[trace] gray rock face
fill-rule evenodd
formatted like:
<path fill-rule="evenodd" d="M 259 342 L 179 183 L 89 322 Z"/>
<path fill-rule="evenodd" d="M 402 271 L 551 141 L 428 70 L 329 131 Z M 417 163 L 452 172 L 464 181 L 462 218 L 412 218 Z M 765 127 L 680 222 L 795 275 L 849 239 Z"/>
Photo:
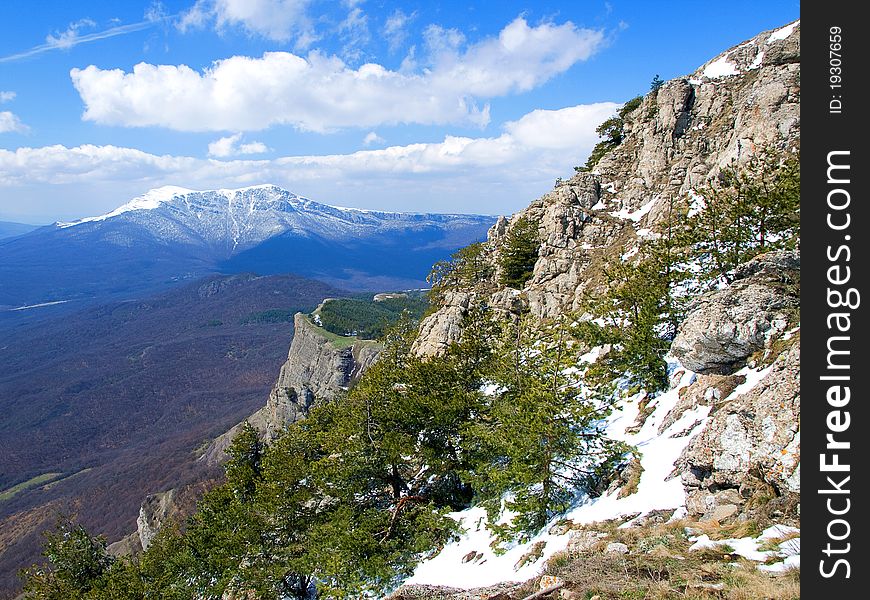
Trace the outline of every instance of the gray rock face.
<path fill-rule="evenodd" d="M 800 344 L 796 339 L 789 349 L 776 359 L 768 374 L 749 391 L 724 403 L 713 412 L 705 428 L 689 445 L 677 463 L 677 468 L 687 492 L 687 509 L 691 515 L 720 519 L 735 513 L 728 505 L 740 506 L 762 487 L 769 487 L 774 497 L 785 504 L 798 501 L 800 490 L 799 466 L 800 460 Z"/>
<path fill-rule="evenodd" d="M 770 336 L 784 331 L 795 318 L 792 314 L 799 308 L 799 297 L 788 292 L 788 283 L 798 280 L 800 265 L 799 253 L 783 251 L 760 255 L 737 270 L 734 280 L 727 288 L 703 295 L 690 306 L 686 317 L 679 327 L 670 352 L 689 369 L 701 373 L 728 373 L 736 365 L 763 347 Z"/>
<path fill-rule="evenodd" d="M 420 333 L 411 350 L 420 356 L 433 356 L 443 353 L 451 344 L 459 342 L 461 337 L 462 322 L 475 298 L 475 294 L 460 292 L 448 293 L 442 306 L 437 312 L 425 318 L 420 325 Z"/>
<path fill-rule="evenodd" d="M 154 494 L 147 496 L 140 508 L 140 512 L 137 521 L 137 526 L 140 545 L 143 550 L 147 550 L 160 528 L 170 519 L 178 513 L 175 501 L 176 489 Z"/>
<path fill-rule="evenodd" d="M 366 369 L 376 361 L 382 348 L 379 344 L 369 341 L 359 341 L 351 345 L 341 347 L 332 342 L 328 336 L 304 314 L 298 312 L 294 318 L 294 336 L 289 349 L 287 361 L 282 365 L 276 382 L 264 407 L 245 420 L 259 431 L 267 441 L 273 439 L 287 425 L 301 419 L 315 402 L 329 400 L 355 383 Z M 242 426 L 242 422 L 214 440 L 199 459 L 211 464 L 218 464 L 226 461 L 226 450 Z"/>
<path fill-rule="evenodd" d="M 799 146 L 800 130 L 800 25 L 765 32 L 711 60 L 692 75 L 667 82 L 654 94 L 648 94 L 637 108 L 625 117 L 623 142 L 600 161 L 593 173 L 578 173 L 509 219 L 501 219 L 490 229 L 486 247 L 495 266 L 507 232 L 521 215 L 539 222 L 540 252 L 532 276 L 521 291 L 524 306 L 537 317 L 551 317 L 581 308 L 585 294 L 603 289 L 603 265 L 615 258 L 627 255 L 667 217 L 670 199 L 687 199 L 726 166 L 743 164 L 764 147 L 787 149 Z M 497 271 L 491 278 L 467 289 L 462 289 L 424 322 L 416 350 L 423 355 L 437 353 L 461 336 L 461 317 L 470 293 L 494 307 L 509 310 L 503 300 L 514 298 L 499 291 Z M 746 333 L 751 340 L 757 340 L 762 331 Z"/>
<path fill-rule="evenodd" d="M 281 368 L 277 381 L 265 408 L 266 438 L 274 437 L 285 425 L 301 419 L 316 401 L 330 400 L 343 391 L 347 390 L 378 357 L 382 346 L 374 342 L 362 341 L 340 348 L 302 313 L 296 313 L 294 322 L 295 332 L 289 351 L 287 360 Z"/>

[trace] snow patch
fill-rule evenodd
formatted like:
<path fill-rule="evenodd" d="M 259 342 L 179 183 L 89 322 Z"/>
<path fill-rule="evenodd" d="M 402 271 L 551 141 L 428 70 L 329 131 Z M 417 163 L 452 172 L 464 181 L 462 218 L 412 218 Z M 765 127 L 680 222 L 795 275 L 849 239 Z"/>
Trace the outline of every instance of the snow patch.
<path fill-rule="evenodd" d="M 639 251 L 639 246 L 638 246 L 633 247 L 633 248 L 621 255 L 621 259 L 622 261 L 626 261 L 637 254 Z"/>
<path fill-rule="evenodd" d="M 739 75 L 740 71 L 734 63 L 728 60 L 728 56 L 724 56 L 715 60 L 707 65 L 702 72 L 702 76 L 707 78 L 714 79 Z"/>
<path fill-rule="evenodd" d="M 750 391 L 761 381 L 766 377 L 773 367 L 773 364 L 767 367 L 759 370 L 753 369 L 749 367 L 745 367 L 734 373 L 735 376 L 743 375 L 746 379 L 743 383 L 737 386 L 725 400 L 730 400 L 738 397 Z"/>
<path fill-rule="evenodd" d="M 798 20 L 775 31 L 769 36 L 766 42 L 768 45 L 776 41 L 784 40 L 789 37 L 797 26 L 799 25 L 800 21 Z"/>
<path fill-rule="evenodd" d="M 596 362 L 601 355 L 604 349 L 604 346 L 595 346 L 590 350 L 579 357 L 579 363 L 588 364 L 592 364 Z"/>
<path fill-rule="evenodd" d="M 763 563 L 774 557 L 783 558 L 783 560 L 769 565 L 763 564 L 758 566 L 759 570 L 771 572 L 780 572 L 790 568 L 800 568 L 800 537 L 795 537 L 782 541 L 776 550 L 759 550 L 760 546 L 771 540 L 797 534 L 801 531 L 798 528 L 777 524 L 767 528 L 758 538 L 752 537 L 736 538 L 721 540 L 712 540 L 706 535 L 688 538 L 694 542 L 689 551 L 707 548 L 714 548 L 726 545 L 733 549 L 733 553 L 754 561 Z"/>
<path fill-rule="evenodd" d="M 687 216 L 691 218 L 701 212 L 706 208 L 706 202 L 703 196 L 699 194 L 691 188 L 688 192 L 691 199 L 688 215 Z"/>
<path fill-rule="evenodd" d="M 653 205 L 654 205 L 658 198 L 654 198 L 636 210 L 631 212 L 628 208 L 624 208 L 619 211 L 610 213 L 612 216 L 637 222 L 650 211 Z"/>
<path fill-rule="evenodd" d="M 618 499 L 618 491 L 596 498 L 584 497 L 567 513 L 556 518 L 526 543 L 513 545 L 502 555 L 496 555 L 490 546 L 494 539 L 486 528 L 487 518 L 484 509 L 474 508 L 450 514 L 465 530 L 460 539 L 445 546 L 438 555 L 419 564 L 407 584 L 444 585 L 468 589 L 509 581 L 524 581 L 537 575 L 544 563 L 555 553 L 565 549 L 570 539 L 570 532 L 559 535 L 549 533 L 550 528 L 564 518 L 580 524 L 617 518 L 636 513 L 645 514 L 656 509 L 682 509 L 684 514 L 685 493 L 679 477 L 666 481 L 683 450 L 701 430 L 711 409 L 706 405 L 686 412 L 662 434 L 658 434 L 658 426 L 679 401 L 679 392 L 695 380 L 696 375 L 669 358 L 669 368 L 674 377 L 672 389 L 652 400 L 654 410 L 637 433 L 629 433 L 625 430 L 634 424 L 640 412 L 639 403 L 647 397 L 643 391 L 621 402 L 606 421 L 605 432 L 609 437 L 637 446 L 643 471 L 636 492 Z M 538 541 L 545 544 L 540 559 L 515 570 L 515 565 Z M 583 357 L 589 362 L 597 357 L 602 349 L 596 348 Z M 684 431 L 698 421 L 689 434 L 682 437 L 671 437 Z M 463 562 L 474 551 L 477 558 Z"/>
<path fill-rule="evenodd" d="M 760 68 L 765 54 L 763 50 L 758 52 L 758 53 L 751 64 L 749 65 L 748 69 L 755 69 Z"/>

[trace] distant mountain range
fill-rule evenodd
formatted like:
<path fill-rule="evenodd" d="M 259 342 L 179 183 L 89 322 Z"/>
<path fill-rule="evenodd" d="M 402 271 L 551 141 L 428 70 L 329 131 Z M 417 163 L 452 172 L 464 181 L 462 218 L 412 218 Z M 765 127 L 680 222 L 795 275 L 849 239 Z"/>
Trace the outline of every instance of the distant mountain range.
<path fill-rule="evenodd" d="M 303 198 L 271 184 L 231 190 L 194 191 L 176 187 L 156 188 L 106 214 L 39 228 L 16 238 L 0 239 L 0 308 L 11 309 L 63 301 L 120 298 L 148 292 L 211 273 L 257 272 L 261 274 L 294 273 L 312 277 L 349 289 L 374 290 L 421 287 L 432 264 L 458 248 L 483 237 L 494 220 L 493 216 L 395 213 L 328 206 Z"/>
<path fill-rule="evenodd" d="M 18 236 L 29 232 L 37 228 L 39 226 L 13 222 L 0 221 L 0 239 Z"/>

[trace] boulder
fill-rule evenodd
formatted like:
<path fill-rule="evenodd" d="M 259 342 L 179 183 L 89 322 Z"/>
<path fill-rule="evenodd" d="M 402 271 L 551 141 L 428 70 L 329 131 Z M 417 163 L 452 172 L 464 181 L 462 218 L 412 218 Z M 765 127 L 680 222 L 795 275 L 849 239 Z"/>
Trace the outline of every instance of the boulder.
<path fill-rule="evenodd" d="M 747 392 L 722 404 L 712 412 L 705 427 L 684 451 L 676 465 L 687 494 L 686 507 L 691 517 L 719 520 L 735 515 L 728 506 L 733 506 L 744 512 L 743 503 L 757 505 L 760 500 L 773 501 L 789 510 L 796 510 L 800 491 L 800 343 L 796 337 L 787 349 L 775 360 L 766 376 Z"/>
<path fill-rule="evenodd" d="M 797 294 L 791 290 L 789 284 L 799 280 L 800 254 L 792 251 L 780 251 L 760 255 L 738 269 L 733 280 L 727 287 L 703 295 L 691 304 L 671 346 L 671 354 L 680 360 L 688 369 L 700 373 L 730 373 L 740 366 L 754 353 L 764 348 L 769 339 L 783 333 L 790 324 L 796 320 L 800 302 Z"/>
<path fill-rule="evenodd" d="M 629 549 L 627 545 L 623 543 L 617 542 L 608 543 L 605 549 L 605 553 L 616 554 L 629 554 Z"/>

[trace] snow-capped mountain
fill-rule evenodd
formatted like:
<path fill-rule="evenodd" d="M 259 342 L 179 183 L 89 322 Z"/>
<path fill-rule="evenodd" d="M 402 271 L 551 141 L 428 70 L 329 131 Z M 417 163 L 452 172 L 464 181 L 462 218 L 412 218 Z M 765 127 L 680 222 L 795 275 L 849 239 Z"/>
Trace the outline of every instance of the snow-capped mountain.
<path fill-rule="evenodd" d="M 56 227 L 63 229 L 87 226 L 98 230 L 105 223 L 125 223 L 139 225 L 164 243 L 206 245 L 216 250 L 223 249 L 229 254 L 240 252 L 276 236 L 289 233 L 306 238 L 316 238 L 339 242 L 351 239 L 434 228 L 452 230 L 491 224 L 491 217 L 460 215 L 395 213 L 329 206 L 315 202 L 270 184 L 264 184 L 245 188 L 196 191 L 174 186 L 167 186 L 154 189 L 106 214 L 82 219 L 71 223 L 57 223 Z"/>
<path fill-rule="evenodd" d="M 262 274 L 292 273 L 317 278 L 346 289 L 379 290 L 423 287 L 431 265 L 464 245 L 483 238 L 494 220 L 493 216 L 395 213 L 329 206 L 315 202 L 272 185 L 260 185 L 232 190 L 195 191 L 177 187 L 163 187 L 152 190 L 105 214 L 40 228 L 26 235 L 0 241 L 0 310 L 74 300 L 90 300 L 108 297 L 127 297 L 211 273 L 252 272 Z"/>

